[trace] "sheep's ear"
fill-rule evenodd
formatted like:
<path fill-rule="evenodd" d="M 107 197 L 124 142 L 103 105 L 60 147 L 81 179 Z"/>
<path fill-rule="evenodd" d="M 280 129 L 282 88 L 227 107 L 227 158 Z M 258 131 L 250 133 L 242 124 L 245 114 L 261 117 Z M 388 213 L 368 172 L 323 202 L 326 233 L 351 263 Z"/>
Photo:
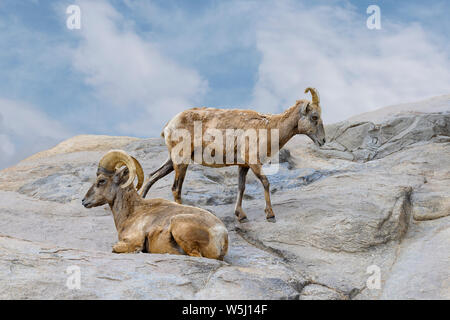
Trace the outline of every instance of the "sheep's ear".
<path fill-rule="evenodd" d="M 311 110 L 311 106 L 309 102 L 305 104 L 304 104 L 301 109 L 302 116 L 303 115 L 307 115 Z"/>
<path fill-rule="evenodd" d="M 120 185 L 121 185 L 128 180 L 129 171 L 127 167 L 125 167 L 122 169 L 117 171 L 114 176 L 113 180 L 115 184 Z"/>

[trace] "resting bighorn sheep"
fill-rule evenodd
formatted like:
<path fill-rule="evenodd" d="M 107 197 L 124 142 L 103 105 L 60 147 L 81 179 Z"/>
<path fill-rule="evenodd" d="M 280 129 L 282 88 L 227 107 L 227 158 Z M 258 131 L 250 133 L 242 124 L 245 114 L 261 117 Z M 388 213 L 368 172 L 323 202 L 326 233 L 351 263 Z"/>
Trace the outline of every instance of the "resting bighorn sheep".
<path fill-rule="evenodd" d="M 317 146 L 322 146 L 325 142 L 325 134 L 321 117 L 321 111 L 319 95 L 315 88 L 306 88 L 305 93 L 310 92 L 312 96 L 312 102 L 305 100 L 298 100 L 292 107 L 280 114 L 262 114 L 251 110 L 200 108 L 189 109 L 180 113 L 167 123 L 162 134 L 169 151 L 169 158 L 161 167 L 150 175 L 150 179 L 141 193 L 144 198 L 153 184 L 171 172 L 175 169 L 175 178 L 172 189 L 173 195 L 176 202 L 181 203 L 181 191 L 188 164 L 184 162 L 176 163 L 173 158 L 172 151 L 179 142 L 180 135 L 177 129 L 185 129 L 190 133 L 191 137 L 195 136 L 194 123 L 199 121 L 202 125 L 202 143 L 203 149 L 208 142 L 205 138 L 205 131 L 211 128 L 220 130 L 224 132 L 228 129 L 240 129 L 244 130 L 251 129 L 278 129 L 279 137 L 279 151 L 295 134 L 304 134 L 311 138 Z M 270 201 L 269 181 L 262 171 L 262 164 L 259 157 L 257 163 L 250 163 L 249 144 L 245 144 L 245 150 L 237 150 L 235 145 L 234 155 L 244 151 L 245 157 L 244 163 L 231 163 L 224 161 L 220 164 L 201 161 L 202 165 L 213 167 L 220 167 L 232 165 L 239 165 L 239 190 L 235 210 L 235 214 L 240 222 L 248 221 L 242 207 L 242 201 L 247 173 L 250 168 L 261 182 L 264 188 L 266 205 L 265 211 L 267 220 L 274 222 L 275 218 Z M 266 135 L 267 156 L 272 157 L 271 144 L 271 136 Z M 189 158 L 197 162 L 193 151 Z M 260 141 L 265 138 L 258 137 L 258 146 Z M 190 150 L 194 150 L 195 145 L 193 143 Z"/>
<path fill-rule="evenodd" d="M 228 248 L 228 233 L 224 225 L 218 218 L 208 211 L 198 208 L 179 204 L 163 199 L 144 200 L 137 192 L 142 185 L 144 177 L 142 168 L 138 161 L 123 151 L 117 150 L 112 150 L 105 155 L 99 163 L 96 181 L 91 187 L 82 201 L 83 205 L 88 208 L 109 204 L 113 214 L 119 240 L 113 247 L 113 252 L 122 253 L 140 251 L 154 253 L 186 254 L 188 255 L 223 260 Z M 137 174 L 138 180 L 136 188 L 132 184 Z"/>

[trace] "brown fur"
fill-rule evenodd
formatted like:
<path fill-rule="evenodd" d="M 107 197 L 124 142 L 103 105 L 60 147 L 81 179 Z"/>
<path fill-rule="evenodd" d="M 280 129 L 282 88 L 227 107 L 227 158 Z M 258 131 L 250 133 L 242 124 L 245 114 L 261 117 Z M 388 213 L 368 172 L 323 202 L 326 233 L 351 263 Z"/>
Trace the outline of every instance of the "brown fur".
<path fill-rule="evenodd" d="M 121 171 L 113 174 L 108 174 L 100 171 L 97 176 L 97 180 L 87 193 L 83 201 L 83 205 L 88 208 L 108 204 L 112 211 L 118 235 L 118 241 L 113 247 L 113 252 L 120 253 L 142 251 L 153 253 L 185 254 L 195 256 L 222 260 L 227 252 L 228 244 L 228 233 L 223 223 L 218 218 L 208 211 L 198 208 L 179 204 L 163 199 L 154 199 L 146 200 L 141 198 L 133 186 L 123 188 L 119 185 L 128 179 L 128 173 L 126 168 Z"/>
<path fill-rule="evenodd" d="M 246 216 L 241 206 L 243 193 L 245 188 L 245 179 L 249 168 L 261 182 L 264 188 L 266 204 L 266 217 L 270 222 L 275 219 L 270 200 L 269 181 L 263 173 L 259 153 L 252 158 L 248 142 L 244 145 L 245 151 L 244 164 L 234 163 L 226 163 L 226 140 L 225 129 L 240 129 L 244 130 L 251 129 L 268 129 L 267 138 L 265 142 L 268 157 L 272 157 L 270 129 L 279 129 L 279 150 L 296 134 L 306 134 L 318 145 L 325 143 L 325 135 L 321 118 L 321 107 L 306 100 L 298 100 L 292 107 L 280 114 L 262 114 L 252 110 L 201 108 L 193 108 L 180 113 L 167 123 L 162 134 L 164 138 L 169 151 L 169 159 L 153 174 L 143 190 L 142 194 L 144 198 L 151 186 L 158 180 L 175 170 L 175 178 L 172 190 L 175 201 L 181 204 L 181 191 L 188 164 L 176 164 L 171 158 L 171 151 L 180 141 L 172 138 L 173 132 L 178 129 L 185 129 L 189 131 L 191 137 L 191 150 L 194 151 L 194 122 L 199 121 L 202 125 L 203 138 L 207 129 L 218 129 L 222 131 L 224 153 L 222 163 L 209 164 L 202 160 L 201 164 L 210 167 L 221 167 L 235 165 L 240 166 L 239 177 L 239 189 L 235 212 L 239 221 L 247 221 Z M 211 142 L 202 139 L 203 150 Z M 234 156 L 240 152 L 235 144 Z M 250 163 L 249 159 L 256 159 L 258 163 Z M 259 145 L 259 135 L 257 135 L 257 145 Z M 194 153 L 190 156 L 194 161 Z"/>

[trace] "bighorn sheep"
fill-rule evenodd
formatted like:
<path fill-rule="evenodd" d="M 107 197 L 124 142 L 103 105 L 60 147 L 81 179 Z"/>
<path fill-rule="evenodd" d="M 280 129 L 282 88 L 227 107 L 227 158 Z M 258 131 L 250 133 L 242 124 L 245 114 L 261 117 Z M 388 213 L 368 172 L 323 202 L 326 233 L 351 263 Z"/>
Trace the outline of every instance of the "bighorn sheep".
<path fill-rule="evenodd" d="M 171 172 L 175 169 L 175 178 L 172 189 L 173 195 L 176 202 L 181 203 L 181 192 L 182 186 L 188 166 L 186 162 L 178 163 L 174 161 L 172 151 L 179 142 L 180 136 L 177 130 L 182 129 L 187 130 L 191 137 L 195 136 L 194 127 L 194 122 L 201 122 L 202 126 L 201 131 L 202 135 L 201 145 L 204 149 L 208 142 L 205 138 L 205 133 L 209 128 L 218 129 L 223 132 L 229 129 L 267 129 L 271 131 L 277 128 L 279 133 L 278 147 L 276 151 L 280 149 L 296 134 L 305 134 L 313 140 L 316 145 L 321 146 L 325 143 L 325 134 L 321 117 L 321 111 L 319 95 L 316 89 L 308 87 L 304 93 L 310 92 L 312 96 L 312 102 L 305 100 L 298 100 L 292 107 L 280 114 L 262 114 L 251 110 L 200 108 L 189 109 L 180 113 L 167 123 L 162 134 L 169 151 L 169 158 L 161 167 L 150 175 L 150 179 L 141 193 L 144 198 L 153 184 Z M 188 155 L 189 159 L 206 166 L 219 167 L 234 165 L 239 165 L 239 190 L 235 210 L 235 214 L 240 222 L 248 221 L 242 207 L 242 201 L 247 173 L 250 168 L 261 182 L 264 188 L 266 205 L 266 220 L 274 222 L 275 218 L 270 201 L 269 181 L 262 171 L 262 162 L 258 160 L 255 164 L 248 161 L 250 157 L 249 144 L 244 144 L 245 149 L 237 150 L 235 145 L 234 151 L 235 155 L 242 151 L 245 155 L 244 163 L 231 162 L 213 163 L 207 162 L 202 159 L 198 161 L 194 158 L 195 144 L 191 145 L 192 154 Z M 265 139 L 268 157 L 272 157 L 271 138 L 268 134 L 265 138 L 258 137 L 258 146 L 261 139 Z"/>
<path fill-rule="evenodd" d="M 96 180 L 81 202 L 87 208 L 109 204 L 113 214 L 119 240 L 113 247 L 113 252 L 118 253 L 134 252 L 139 251 L 155 253 L 185 254 L 189 255 L 223 260 L 228 248 L 228 232 L 221 220 L 208 211 L 198 208 L 179 204 L 163 199 L 144 200 L 137 192 L 142 185 L 144 174 L 141 166 L 137 160 L 121 150 L 112 150 L 105 155 L 99 163 Z M 136 188 L 132 184 L 137 174 L 138 180 Z"/>

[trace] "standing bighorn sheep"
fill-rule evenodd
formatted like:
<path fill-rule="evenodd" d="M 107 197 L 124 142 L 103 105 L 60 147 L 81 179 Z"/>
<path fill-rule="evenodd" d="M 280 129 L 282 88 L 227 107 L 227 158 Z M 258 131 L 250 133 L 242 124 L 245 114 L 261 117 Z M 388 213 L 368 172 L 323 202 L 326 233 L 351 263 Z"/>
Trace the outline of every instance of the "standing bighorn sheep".
<path fill-rule="evenodd" d="M 156 199 L 146 200 L 139 196 L 137 192 L 142 185 L 144 174 L 141 166 L 137 160 L 123 151 L 117 150 L 112 150 L 105 155 L 99 163 L 96 181 L 91 187 L 82 201 L 83 205 L 88 208 L 109 204 L 113 214 L 119 240 L 113 247 L 113 252 L 120 253 L 142 251 L 152 253 L 161 253 L 182 254 L 223 260 L 228 248 L 228 233 L 224 225 L 216 216 L 205 210 L 198 208 L 179 204 L 163 199 Z M 133 182 L 137 175 L 138 181 L 135 189 Z"/>
<path fill-rule="evenodd" d="M 270 130 L 278 129 L 279 138 L 277 150 L 281 149 L 295 134 L 304 134 L 311 138 L 317 146 L 322 146 L 325 142 L 325 134 L 321 117 L 321 111 L 319 95 L 315 88 L 306 88 L 305 93 L 310 92 L 312 96 L 312 102 L 305 100 L 298 100 L 292 107 L 280 114 L 262 114 L 251 110 L 200 108 L 189 109 L 180 113 L 167 123 L 162 134 L 169 151 L 169 158 L 159 169 L 150 174 L 150 179 L 141 193 L 144 198 L 153 184 L 171 172 L 175 169 L 175 178 L 172 189 L 173 195 L 176 202 L 181 203 L 181 192 L 182 186 L 188 166 L 187 162 L 177 163 L 173 158 L 172 151 L 179 142 L 180 135 L 178 130 L 183 129 L 189 131 L 191 137 L 195 137 L 194 122 L 202 122 L 202 148 L 206 146 L 209 141 L 205 141 L 205 132 L 209 129 L 218 129 L 224 132 L 228 129 L 241 130 L 253 129 L 257 130 L 262 129 Z M 266 205 L 265 211 L 267 220 L 274 222 L 275 218 L 270 201 L 269 182 L 262 170 L 262 161 L 250 162 L 249 143 L 244 145 L 245 149 L 237 150 L 234 145 L 234 154 L 245 153 L 244 163 L 230 162 L 213 163 L 207 162 L 202 159 L 200 163 L 205 166 L 216 167 L 239 165 L 239 190 L 235 210 L 235 214 L 240 222 L 248 221 L 242 207 L 242 201 L 247 173 L 250 168 L 261 182 L 264 188 Z M 257 146 L 261 139 L 265 139 L 269 158 L 274 155 L 271 149 L 271 136 L 267 135 L 265 138 L 258 137 Z M 197 162 L 193 151 L 189 158 Z M 195 149 L 194 143 L 192 143 L 190 151 Z"/>

